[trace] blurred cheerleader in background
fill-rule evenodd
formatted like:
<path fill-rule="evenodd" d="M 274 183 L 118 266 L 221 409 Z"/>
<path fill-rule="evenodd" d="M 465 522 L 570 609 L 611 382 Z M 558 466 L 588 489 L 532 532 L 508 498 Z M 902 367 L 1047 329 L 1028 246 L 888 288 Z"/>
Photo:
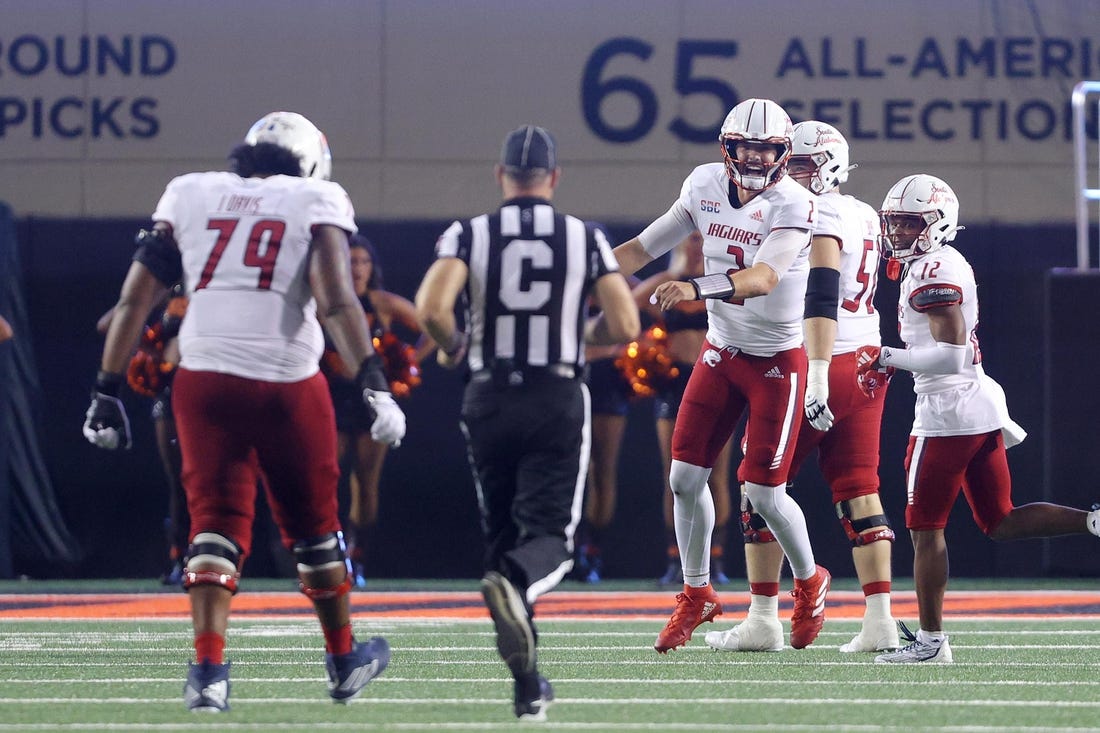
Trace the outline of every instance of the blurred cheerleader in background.
<path fill-rule="evenodd" d="M 667 569 L 657 584 L 678 586 L 683 583 L 681 565 L 674 527 L 672 493 L 669 484 L 672 437 L 676 416 L 685 387 L 704 342 L 708 326 L 705 300 L 683 301 L 668 311 L 662 311 L 648 300 L 658 286 L 666 282 L 704 275 L 703 238 L 697 230 L 672 250 L 668 268 L 644 280 L 634 290 L 635 300 L 658 325 L 648 330 L 641 341 L 640 360 L 625 359 L 636 392 L 648 381 L 656 396 L 655 411 L 657 435 L 661 453 L 665 486 L 663 515 L 666 533 Z M 711 548 L 711 579 L 716 584 L 728 583 L 723 561 L 727 525 L 731 509 L 729 489 L 731 442 L 720 451 L 708 481 L 715 509 L 715 520 Z M 642 381 L 637 377 L 639 364 L 649 364 L 649 372 Z"/>
<path fill-rule="evenodd" d="M 364 560 L 369 531 L 377 523 L 380 479 L 388 445 L 374 441 L 370 434 L 371 417 L 354 381 L 355 372 L 347 367 L 331 345 L 327 345 L 322 367 L 328 380 L 335 410 L 338 435 L 338 459 L 343 478 L 348 478 L 349 500 L 344 528 L 356 587 L 366 585 Z M 436 348 L 436 344 L 419 329 L 412 301 L 384 289 L 382 271 L 375 246 L 364 236 L 356 234 L 349 238 L 351 269 L 354 288 L 365 313 L 375 349 L 382 357 L 385 373 L 394 397 L 400 399 L 407 397 L 420 382 L 419 362 Z M 398 332 L 412 336 L 413 345 L 404 342 L 397 336 Z"/>
<path fill-rule="evenodd" d="M 171 403 L 171 384 L 179 362 L 178 334 L 189 303 L 180 284 L 170 290 L 164 303 L 153 312 L 145 327 L 127 369 L 127 382 L 134 393 L 152 399 L 151 416 L 153 420 L 158 451 L 168 488 L 168 514 L 163 523 L 168 549 L 168 560 L 159 580 L 166 585 L 179 585 L 182 580 L 183 564 L 189 537 L 190 522 L 181 477 L 182 460 Z M 98 333 L 105 336 L 115 312 L 113 307 L 99 318 L 96 327 Z"/>

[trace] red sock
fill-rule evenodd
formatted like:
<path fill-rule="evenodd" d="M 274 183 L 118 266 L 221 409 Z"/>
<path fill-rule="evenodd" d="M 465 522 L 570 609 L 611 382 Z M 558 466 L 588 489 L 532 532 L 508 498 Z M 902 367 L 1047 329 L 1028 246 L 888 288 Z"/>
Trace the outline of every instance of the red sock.
<path fill-rule="evenodd" d="M 352 649 L 354 639 L 350 623 L 334 629 L 323 628 L 326 646 L 326 651 L 335 655 L 341 655 L 349 653 Z"/>
<path fill-rule="evenodd" d="M 224 656 L 225 640 L 223 636 L 215 632 L 203 632 L 195 635 L 194 642 L 194 646 L 196 654 L 196 660 L 200 663 L 205 660 L 215 664 L 220 664 L 224 663 Z"/>
<path fill-rule="evenodd" d="M 875 594 L 890 593 L 891 589 L 891 581 L 874 581 L 866 584 L 862 586 L 862 590 L 865 596 L 869 596 Z"/>
<path fill-rule="evenodd" d="M 753 595 L 776 597 L 779 595 L 779 582 L 754 582 L 750 584 L 750 593 Z"/>

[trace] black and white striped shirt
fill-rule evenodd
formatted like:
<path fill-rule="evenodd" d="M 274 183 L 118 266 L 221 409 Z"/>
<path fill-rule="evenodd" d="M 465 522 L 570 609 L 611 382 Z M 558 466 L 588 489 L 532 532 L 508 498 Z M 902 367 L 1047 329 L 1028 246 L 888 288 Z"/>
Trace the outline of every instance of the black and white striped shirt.
<path fill-rule="evenodd" d="M 518 198 L 505 201 L 497 212 L 454 223 L 440 236 L 436 246 L 436 257 L 458 257 L 470 268 L 466 288 L 466 319 L 469 342 L 468 358 L 470 370 L 492 369 L 498 362 L 507 361 L 517 368 L 559 365 L 584 366 L 583 340 L 587 298 L 595 280 L 619 269 L 606 235 L 594 224 L 557 212 L 547 200 L 539 198 Z"/>

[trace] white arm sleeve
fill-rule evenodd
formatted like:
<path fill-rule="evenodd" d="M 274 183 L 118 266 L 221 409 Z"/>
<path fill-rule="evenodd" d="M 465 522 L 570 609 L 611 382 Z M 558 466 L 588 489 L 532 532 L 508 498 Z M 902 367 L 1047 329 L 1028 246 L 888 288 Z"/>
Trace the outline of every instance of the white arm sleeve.
<path fill-rule="evenodd" d="M 773 229 L 765 239 L 753 261 L 754 265 L 760 263 L 768 265 L 781 280 L 801 251 L 810 242 L 810 233 L 806 230 L 790 228 Z"/>
<path fill-rule="evenodd" d="M 669 251 L 687 237 L 696 227 L 695 223 L 688 211 L 677 200 L 667 212 L 654 221 L 641 232 L 638 236 L 639 241 L 647 254 L 654 259 Z"/>
<path fill-rule="evenodd" d="M 880 352 L 879 362 L 884 366 L 893 366 L 915 372 L 929 374 L 956 374 L 962 372 L 969 346 L 937 342 L 936 346 L 906 349 L 883 347 Z"/>

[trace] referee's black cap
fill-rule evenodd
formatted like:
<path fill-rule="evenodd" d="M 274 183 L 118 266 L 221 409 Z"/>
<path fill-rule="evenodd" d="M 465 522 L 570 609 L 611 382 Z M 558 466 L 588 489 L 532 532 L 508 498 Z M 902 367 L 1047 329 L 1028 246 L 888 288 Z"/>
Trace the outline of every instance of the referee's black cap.
<path fill-rule="evenodd" d="M 542 169 L 553 170 L 556 166 L 556 144 L 551 134 L 544 128 L 533 125 L 526 125 L 509 133 L 503 144 L 500 163 L 507 168 L 526 169 Z"/>

